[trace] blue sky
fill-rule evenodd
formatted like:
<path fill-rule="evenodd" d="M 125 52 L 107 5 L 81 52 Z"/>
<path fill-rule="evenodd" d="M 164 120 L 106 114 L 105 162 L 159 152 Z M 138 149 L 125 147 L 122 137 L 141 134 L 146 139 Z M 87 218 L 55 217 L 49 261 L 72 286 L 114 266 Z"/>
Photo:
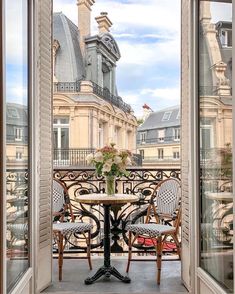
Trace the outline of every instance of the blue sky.
<path fill-rule="evenodd" d="M 97 24 L 94 19 L 101 11 L 106 11 L 113 24 L 111 31 L 117 42 L 122 56 L 117 65 L 117 84 L 118 94 L 122 97 L 124 101 L 130 104 L 138 117 L 142 115 L 142 106 L 146 103 L 155 111 L 170 106 L 180 104 L 180 0 L 96 0 L 96 2 L 92 7 L 92 35 L 98 32 Z M 62 11 L 67 16 L 77 25 L 77 11 L 76 0 L 54 0 L 54 11 Z"/>

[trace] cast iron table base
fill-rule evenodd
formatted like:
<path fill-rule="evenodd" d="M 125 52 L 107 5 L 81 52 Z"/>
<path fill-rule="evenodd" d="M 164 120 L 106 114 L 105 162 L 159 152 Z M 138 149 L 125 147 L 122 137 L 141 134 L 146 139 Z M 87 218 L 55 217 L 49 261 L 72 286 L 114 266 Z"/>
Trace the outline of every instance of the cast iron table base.
<path fill-rule="evenodd" d="M 111 205 L 104 205 L 104 265 L 98 269 L 96 273 L 91 277 L 89 277 L 85 280 L 85 284 L 88 285 L 93 283 L 98 279 L 104 275 L 107 279 L 108 278 L 112 275 L 118 279 L 125 283 L 129 283 L 132 281 L 131 280 L 128 276 L 124 276 L 120 274 L 118 270 L 114 267 L 111 266 L 110 261 L 110 256 L 111 252 L 110 247 L 110 209 Z"/>

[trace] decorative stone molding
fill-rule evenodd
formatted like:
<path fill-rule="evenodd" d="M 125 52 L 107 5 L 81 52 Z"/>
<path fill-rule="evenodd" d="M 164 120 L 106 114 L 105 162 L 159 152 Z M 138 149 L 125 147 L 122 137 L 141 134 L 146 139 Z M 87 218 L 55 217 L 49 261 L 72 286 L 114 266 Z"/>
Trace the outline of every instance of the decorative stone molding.
<path fill-rule="evenodd" d="M 117 60 L 120 59 L 121 56 L 120 53 L 118 46 L 116 42 L 112 36 L 111 34 L 107 33 L 103 35 L 102 34 L 101 41 L 117 58 Z"/>
<path fill-rule="evenodd" d="M 81 81 L 80 86 L 80 92 L 87 93 L 92 93 L 93 91 L 93 87 L 92 82 L 88 81 Z"/>

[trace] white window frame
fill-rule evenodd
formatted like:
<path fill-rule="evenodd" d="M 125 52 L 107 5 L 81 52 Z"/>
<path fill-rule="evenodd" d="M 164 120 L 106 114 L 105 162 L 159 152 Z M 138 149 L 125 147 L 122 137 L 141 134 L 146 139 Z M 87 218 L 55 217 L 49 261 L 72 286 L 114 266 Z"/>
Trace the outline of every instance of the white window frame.
<path fill-rule="evenodd" d="M 162 148 L 158 148 L 158 158 L 159 160 L 163 160 L 164 158 L 164 149 Z"/>
<path fill-rule="evenodd" d="M 174 128 L 174 141 L 180 141 L 180 128 Z"/>
<path fill-rule="evenodd" d="M 171 117 L 172 111 L 166 111 L 163 116 L 162 119 L 162 121 L 169 121 L 170 117 Z"/>
<path fill-rule="evenodd" d="M 70 129 L 69 126 L 69 117 L 56 117 L 53 119 L 58 121 L 55 123 L 53 123 L 53 130 L 57 129 L 58 133 L 58 149 L 61 149 L 61 131 L 63 128 L 67 128 L 68 130 Z M 61 123 L 62 118 L 63 119 L 68 119 L 68 123 Z M 70 140 L 70 136 L 68 136 L 69 138 L 68 147 L 70 144 L 69 145 Z"/>
<path fill-rule="evenodd" d="M 164 142 L 165 138 L 165 129 L 159 129 L 158 132 L 158 142 L 162 142 L 160 143 Z"/>
<path fill-rule="evenodd" d="M 15 141 L 22 141 L 23 139 L 23 128 L 17 127 L 16 126 L 14 130 L 15 136 Z"/>
<path fill-rule="evenodd" d="M 23 159 L 23 152 L 21 151 L 16 150 L 16 161 L 22 161 Z"/>
<path fill-rule="evenodd" d="M 180 151 L 175 151 L 177 150 L 173 151 L 173 159 L 176 160 L 180 158 Z"/>
<path fill-rule="evenodd" d="M 220 34 L 220 39 L 222 47 L 232 48 L 231 47 L 233 46 L 229 45 L 228 44 L 228 33 L 230 32 L 232 35 L 232 30 L 230 29 L 221 29 Z M 224 36 L 223 34 L 224 32 Z"/>
<path fill-rule="evenodd" d="M 146 142 L 146 138 L 147 132 L 140 132 L 140 142 L 141 144 L 145 144 Z"/>
<path fill-rule="evenodd" d="M 100 121 L 98 128 L 98 148 L 102 148 L 104 144 L 104 124 L 101 122 Z"/>

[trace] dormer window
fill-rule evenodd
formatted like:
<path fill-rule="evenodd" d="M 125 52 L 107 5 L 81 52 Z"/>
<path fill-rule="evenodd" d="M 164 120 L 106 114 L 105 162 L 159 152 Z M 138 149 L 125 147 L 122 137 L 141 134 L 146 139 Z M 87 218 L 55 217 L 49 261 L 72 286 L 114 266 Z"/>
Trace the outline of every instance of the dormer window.
<path fill-rule="evenodd" d="M 222 47 L 232 47 L 232 30 L 230 29 L 221 29 L 219 35 Z"/>
<path fill-rule="evenodd" d="M 170 119 L 172 112 L 172 111 L 168 112 L 165 112 L 163 116 L 162 121 L 168 121 Z"/>
<path fill-rule="evenodd" d="M 10 107 L 8 107 L 7 110 L 8 117 L 13 118 L 19 118 L 19 114 L 16 108 Z"/>
<path fill-rule="evenodd" d="M 159 130 L 158 131 L 158 141 L 160 142 L 164 142 L 165 136 L 165 130 L 163 129 Z"/>

